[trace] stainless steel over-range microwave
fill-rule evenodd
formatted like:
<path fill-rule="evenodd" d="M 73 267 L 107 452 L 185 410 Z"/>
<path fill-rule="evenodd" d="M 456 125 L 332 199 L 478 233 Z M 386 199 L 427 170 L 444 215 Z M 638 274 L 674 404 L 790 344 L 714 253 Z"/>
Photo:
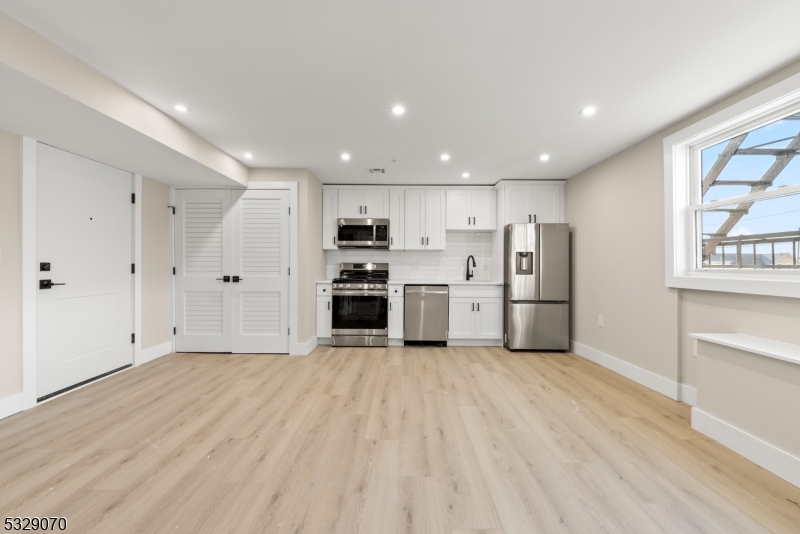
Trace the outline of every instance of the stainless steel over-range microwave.
<path fill-rule="evenodd" d="M 338 248 L 345 249 L 365 248 L 376 249 L 389 249 L 389 219 L 349 219 L 341 218 L 337 220 L 337 236 L 336 243 Z"/>

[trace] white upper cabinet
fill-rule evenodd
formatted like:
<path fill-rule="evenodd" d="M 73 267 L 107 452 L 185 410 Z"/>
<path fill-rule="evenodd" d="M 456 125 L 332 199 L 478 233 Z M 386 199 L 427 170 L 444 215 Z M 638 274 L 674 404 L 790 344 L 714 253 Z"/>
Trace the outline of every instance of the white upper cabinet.
<path fill-rule="evenodd" d="M 338 210 L 338 190 L 334 189 L 323 189 L 322 230 L 323 250 L 333 250 L 337 249 L 336 243 Z"/>
<path fill-rule="evenodd" d="M 446 230 L 492 231 L 497 229 L 496 221 L 497 191 L 494 189 L 478 190 L 462 188 L 447 190 L 447 213 Z"/>
<path fill-rule="evenodd" d="M 390 189 L 389 208 L 389 227 L 390 241 L 389 246 L 390 250 L 404 250 L 405 246 L 404 231 L 404 221 L 405 209 L 404 205 L 405 191 L 401 189 Z"/>
<path fill-rule="evenodd" d="M 445 250 L 445 229 L 446 223 L 445 190 L 406 189 L 405 194 L 405 223 L 404 227 L 405 233 L 405 250 Z"/>
<path fill-rule="evenodd" d="M 339 189 L 338 192 L 338 218 L 364 218 L 363 211 L 364 206 L 363 201 L 363 190 Z"/>
<path fill-rule="evenodd" d="M 564 186 L 560 184 L 534 184 L 524 183 L 522 184 L 508 184 L 503 186 L 504 204 L 504 224 L 519 223 L 553 223 L 564 222 Z"/>
<path fill-rule="evenodd" d="M 390 191 L 386 189 L 365 189 L 363 192 L 364 212 L 364 216 L 371 218 L 381 218 L 386 219 L 390 217 Z"/>
<path fill-rule="evenodd" d="M 338 218 L 389 218 L 389 201 L 390 195 L 388 189 L 338 189 Z"/>

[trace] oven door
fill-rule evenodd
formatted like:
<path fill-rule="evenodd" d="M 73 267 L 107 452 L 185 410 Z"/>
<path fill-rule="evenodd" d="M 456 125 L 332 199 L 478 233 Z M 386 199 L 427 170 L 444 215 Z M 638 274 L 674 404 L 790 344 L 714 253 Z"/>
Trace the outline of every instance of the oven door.
<path fill-rule="evenodd" d="M 339 291 L 332 294 L 332 335 L 384 336 L 388 334 L 388 296 L 385 292 L 363 291 Z"/>
<path fill-rule="evenodd" d="M 389 221 L 385 219 L 338 219 L 337 224 L 337 247 L 345 249 L 350 248 L 361 248 L 388 249 L 389 243 Z"/>

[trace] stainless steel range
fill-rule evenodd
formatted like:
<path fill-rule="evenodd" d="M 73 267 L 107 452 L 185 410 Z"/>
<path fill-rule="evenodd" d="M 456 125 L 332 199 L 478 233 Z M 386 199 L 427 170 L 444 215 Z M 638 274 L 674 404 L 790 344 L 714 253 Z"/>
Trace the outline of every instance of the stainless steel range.
<path fill-rule="evenodd" d="M 370 346 L 387 347 L 388 333 L 388 263 L 340 263 L 340 277 L 333 280 L 332 291 L 332 346 Z"/>

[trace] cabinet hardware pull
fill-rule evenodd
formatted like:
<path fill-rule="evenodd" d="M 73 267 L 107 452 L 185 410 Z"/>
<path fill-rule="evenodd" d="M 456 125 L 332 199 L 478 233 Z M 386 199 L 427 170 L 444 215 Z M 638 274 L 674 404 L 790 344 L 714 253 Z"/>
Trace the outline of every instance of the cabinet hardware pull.
<path fill-rule="evenodd" d="M 426 238 L 426 245 L 429 245 L 429 238 Z"/>
<path fill-rule="evenodd" d="M 470 221 L 471 219 L 472 218 L 468 217 L 468 225 L 472 224 L 471 223 Z"/>
<path fill-rule="evenodd" d="M 421 240 L 421 245 L 424 245 L 424 237 L 422 237 Z"/>
<path fill-rule="evenodd" d="M 393 245 L 393 237 L 390 237 L 390 245 Z"/>
<path fill-rule="evenodd" d="M 359 214 L 362 214 L 362 206 L 359 206 Z"/>
<path fill-rule="evenodd" d="M 331 304 L 330 300 L 327 304 L 327 305 L 329 312 L 331 308 Z"/>
<path fill-rule="evenodd" d="M 367 214 L 367 206 L 364 206 L 364 214 Z"/>
<path fill-rule="evenodd" d="M 390 301 L 389 306 L 389 311 L 392 311 L 392 304 Z"/>
<path fill-rule="evenodd" d="M 473 225 L 475 225 L 476 224 L 475 217 L 473 217 Z"/>
<path fill-rule="evenodd" d="M 533 223 L 536 223 L 536 216 L 534 213 L 533 218 Z"/>
<path fill-rule="evenodd" d="M 472 310 L 474 313 L 475 309 L 475 303 L 472 303 Z"/>
<path fill-rule="evenodd" d="M 531 223 L 531 216 L 529 213 L 529 223 Z"/>
<path fill-rule="evenodd" d="M 480 303 L 477 303 L 477 310 L 479 313 L 480 309 Z"/>

